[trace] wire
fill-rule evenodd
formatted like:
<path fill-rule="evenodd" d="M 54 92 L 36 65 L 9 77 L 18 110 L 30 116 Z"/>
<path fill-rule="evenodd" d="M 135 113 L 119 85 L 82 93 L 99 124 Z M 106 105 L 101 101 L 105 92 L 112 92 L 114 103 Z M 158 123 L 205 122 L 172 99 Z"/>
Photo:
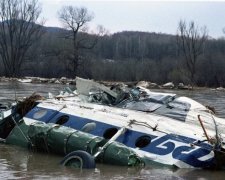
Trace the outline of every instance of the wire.
<path fill-rule="evenodd" d="M 30 137 L 28 137 L 24 134 L 22 130 L 19 126 L 15 120 L 13 116 L 11 116 L 14 123 L 17 127 L 27 142 L 31 144 L 32 148 L 33 146 L 32 141 L 28 138 Z"/>

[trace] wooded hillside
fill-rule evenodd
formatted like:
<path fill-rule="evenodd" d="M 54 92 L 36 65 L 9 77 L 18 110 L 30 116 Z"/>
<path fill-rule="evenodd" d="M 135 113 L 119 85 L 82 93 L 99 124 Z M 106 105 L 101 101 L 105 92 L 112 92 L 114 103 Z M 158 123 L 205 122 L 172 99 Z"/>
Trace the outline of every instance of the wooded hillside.
<path fill-rule="evenodd" d="M 177 46 L 177 40 L 176 36 L 164 34 L 141 32 L 134 32 L 124 31 L 126 32 L 115 33 L 115 34 L 99 36 L 82 33 L 79 34 L 79 38 L 84 38 L 90 41 L 97 38 L 97 42 L 93 49 L 81 49 L 79 66 L 77 75 L 86 78 L 92 78 L 96 80 L 125 81 L 136 81 L 145 80 L 158 83 L 163 83 L 171 81 L 175 83 L 182 82 L 186 84 L 190 83 L 187 74 L 183 57 L 180 52 Z M 70 64 L 67 57 L 71 50 L 70 42 L 67 39 L 63 38 L 66 30 L 58 28 L 44 27 L 45 32 L 42 38 L 36 42 L 30 51 L 26 61 L 23 65 L 20 76 L 60 77 L 74 77 L 73 71 L 70 70 Z M 225 86 L 225 39 L 211 39 L 206 41 L 204 52 L 201 56 L 197 65 L 196 84 L 200 86 Z M 4 68 L 1 66 L 1 76 L 4 76 Z"/>

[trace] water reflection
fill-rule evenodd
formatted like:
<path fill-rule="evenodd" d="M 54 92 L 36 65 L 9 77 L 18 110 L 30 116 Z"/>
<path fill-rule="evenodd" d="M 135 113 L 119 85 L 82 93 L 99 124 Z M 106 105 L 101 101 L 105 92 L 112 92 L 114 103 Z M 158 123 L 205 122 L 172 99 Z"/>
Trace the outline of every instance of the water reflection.
<path fill-rule="evenodd" d="M 201 180 L 208 179 L 224 179 L 225 173 L 224 171 L 212 171 L 196 169 L 182 169 L 163 167 L 165 168 L 153 167 L 155 166 L 142 169 L 134 168 L 121 167 L 99 164 L 97 164 L 97 168 L 93 170 L 82 170 L 62 167 L 59 163 L 63 157 L 50 154 L 35 153 L 19 147 L 9 145 L 1 144 L 0 147 L 0 170 L 1 178 L 8 179 L 56 179 L 88 179 L 92 180 L 103 179 L 136 179 L 140 180 L 145 179 L 159 179 L 157 180 L 166 179 L 197 179 Z"/>
<path fill-rule="evenodd" d="M 225 175 L 225 171 L 213 171 L 194 169 L 179 169 L 164 167 L 159 168 L 155 166 L 142 169 L 111 166 L 107 165 L 97 164 L 97 168 L 94 170 L 83 170 L 67 168 L 60 166 L 59 163 L 63 158 L 60 156 L 49 154 L 45 154 L 29 151 L 25 149 L 10 145 L 0 144 L 0 171 L 1 179 L 91 179 L 136 179 L 140 180 L 145 179 L 196 179 L 200 180 L 211 179 L 224 179 Z M 56 84 L 32 84 L 10 83 L 0 83 L 0 100 L 13 100 L 17 97 L 23 97 L 28 96 L 35 92 L 45 96 L 50 92 L 56 95 L 60 90 L 64 88 L 64 85 Z M 219 117 L 225 118 L 225 92 L 221 92 L 208 89 L 195 91 L 165 90 L 162 91 L 166 92 L 175 93 L 181 96 L 188 96 L 206 105 L 215 107 Z M 163 90 L 155 90 L 159 92 Z"/>

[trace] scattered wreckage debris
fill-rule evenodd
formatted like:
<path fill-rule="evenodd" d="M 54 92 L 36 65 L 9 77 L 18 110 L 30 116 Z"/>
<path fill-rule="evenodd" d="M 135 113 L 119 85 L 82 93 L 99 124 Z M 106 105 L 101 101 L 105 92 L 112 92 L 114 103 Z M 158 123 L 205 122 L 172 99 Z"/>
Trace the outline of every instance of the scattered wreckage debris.
<path fill-rule="evenodd" d="M 184 121 L 191 107 L 191 105 L 183 99 L 175 95 L 177 94 L 167 93 L 161 93 L 153 92 L 145 88 L 138 86 L 129 87 L 124 84 L 114 84 L 116 85 L 111 84 L 111 87 L 107 87 L 102 84 L 95 82 L 92 80 L 83 79 L 78 77 L 76 79 L 76 92 L 83 101 L 116 107 L 120 108 L 146 112 L 153 112 L 156 114 L 165 116 L 183 121 Z M 201 108 L 206 111 L 207 109 L 215 114 L 215 108 L 208 106 Z"/>

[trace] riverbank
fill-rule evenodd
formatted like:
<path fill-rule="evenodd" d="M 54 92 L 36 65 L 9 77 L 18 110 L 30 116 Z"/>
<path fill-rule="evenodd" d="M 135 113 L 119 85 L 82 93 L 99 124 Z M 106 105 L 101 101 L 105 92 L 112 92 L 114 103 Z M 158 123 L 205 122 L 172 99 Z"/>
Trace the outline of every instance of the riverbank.
<path fill-rule="evenodd" d="M 46 78 L 36 77 L 32 77 L 16 78 L 0 77 L 0 82 L 11 82 L 15 81 L 13 82 L 29 83 L 43 83 L 60 84 L 75 84 L 75 79 L 70 79 L 65 77 L 57 78 Z"/>
<path fill-rule="evenodd" d="M 192 88 L 192 86 L 188 85 L 183 85 L 185 84 L 181 83 L 176 84 L 172 82 L 170 82 L 163 84 L 159 84 L 147 81 L 142 81 L 126 82 L 122 82 L 116 81 L 118 82 L 106 81 L 96 81 L 108 86 L 120 85 L 131 86 L 139 86 L 150 89 L 168 89 L 193 90 L 209 89 L 221 91 L 225 91 L 225 88 L 221 87 L 214 88 L 206 87 L 200 87 L 196 86 Z M 0 78 L 0 82 L 15 82 L 24 83 L 43 84 L 60 84 L 75 85 L 76 83 L 75 77 L 74 79 L 64 77 L 58 78 L 48 78 L 34 77 L 14 78 L 3 77 L 5 76 L 1 77 Z"/>

